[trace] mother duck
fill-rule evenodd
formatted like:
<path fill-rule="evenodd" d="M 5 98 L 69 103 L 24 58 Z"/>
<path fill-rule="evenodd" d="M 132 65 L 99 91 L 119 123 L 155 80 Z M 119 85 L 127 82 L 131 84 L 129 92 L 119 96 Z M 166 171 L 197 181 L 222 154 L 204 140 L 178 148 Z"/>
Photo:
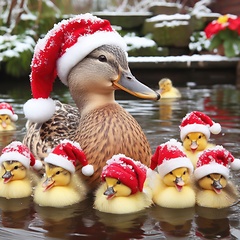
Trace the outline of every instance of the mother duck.
<path fill-rule="evenodd" d="M 33 98 L 24 103 L 24 113 L 28 121 L 26 134 L 23 141 L 37 158 L 42 159 L 47 156 L 51 149 L 63 139 L 67 139 L 78 142 L 83 150 L 90 164 L 94 166 L 95 173 L 87 180 L 94 189 L 99 182 L 101 171 L 107 160 L 115 154 L 122 153 L 149 166 L 151 155 L 151 150 L 145 135 L 137 121 L 116 102 L 114 94 L 116 89 L 121 89 L 137 97 L 153 100 L 159 100 L 160 95 L 141 83 L 132 75 L 128 66 L 126 55 L 126 45 L 123 39 L 111 26 L 109 22 L 87 13 L 87 14 L 78 15 L 68 20 L 64 20 L 54 26 L 36 45 L 32 61 L 30 78 Z M 77 109 L 67 104 L 62 104 L 50 98 L 54 80 L 57 76 L 68 87 Z"/>

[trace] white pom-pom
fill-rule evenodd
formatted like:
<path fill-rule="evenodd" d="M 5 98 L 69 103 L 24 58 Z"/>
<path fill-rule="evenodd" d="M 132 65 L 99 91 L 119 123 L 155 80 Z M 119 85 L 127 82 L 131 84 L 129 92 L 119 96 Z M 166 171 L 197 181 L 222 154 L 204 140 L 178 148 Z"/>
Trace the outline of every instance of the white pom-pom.
<path fill-rule="evenodd" d="M 94 169 L 92 165 L 87 165 L 83 167 L 82 168 L 82 172 L 85 176 L 89 176 L 93 175 L 94 171 Z"/>
<path fill-rule="evenodd" d="M 11 117 L 12 121 L 17 121 L 18 119 L 18 115 L 17 114 L 13 114 Z"/>
<path fill-rule="evenodd" d="M 240 159 L 235 158 L 233 162 L 231 162 L 230 167 L 232 170 L 239 170 L 240 168 Z"/>
<path fill-rule="evenodd" d="M 33 168 L 38 171 L 42 169 L 43 165 L 41 161 L 40 160 L 36 160 L 34 165 Z"/>
<path fill-rule="evenodd" d="M 214 123 L 210 128 L 210 132 L 214 134 L 219 134 L 221 131 L 221 125 L 218 123 Z"/>
<path fill-rule="evenodd" d="M 45 122 L 50 119 L 53 115 L 55 111 L 55 102 L 50 98 L 45 99 L 41 98 L 37 98 L 39 99 L 31 99 L 26 102 L 23 107 L 23 110 L 26 118 L 32 122 L 38 123 L 42 123 Z"/>

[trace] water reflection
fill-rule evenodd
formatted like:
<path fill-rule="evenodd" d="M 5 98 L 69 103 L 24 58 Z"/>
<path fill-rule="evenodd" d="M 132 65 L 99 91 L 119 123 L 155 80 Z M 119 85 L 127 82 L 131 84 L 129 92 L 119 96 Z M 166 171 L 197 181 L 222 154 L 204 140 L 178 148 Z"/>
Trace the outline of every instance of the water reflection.
<path fill-rule="evenodd" d="M 143 239 L 240 239 L 240 227 L 239 218 L 240 210 L 239 203 L 229 208 L 220 210 L 197 207 L 188 209 L 180 210 L 167 209 L 155 206 L 135 214 L 119 215 L 101 213 L 92 208 L 93 199 L 90 195 L 86 200 L 76 205 L 61 209 L 39 207 L 33 203 L 31 198 L 16 200 L 0 199 L 1 216 L 0 221 L 0 239 L 84 239 Z M 117 101 L 136 118 L 142 127 L 148 138 L 153 151 L 158 145 L 167 141 L 171 138 L 179 139 L 179 126 L 183 117 L 189 112 L 196 110 L 204 112 L 214 120 L 222 124 L 222 134 L 211 136 L 214 143 L 222 145 L 236 157 L 240 158 L 239 152 L 240 142 L 240 93 L 232 86 L 219 86 L 208 88 L 199 86 L 192 88 L 188 87 L 180 89 L 182 95 L 182 99 L 155 102 L 137 99 L 124 93 L 117 92 Z M 9 85 L 6 89 L 1 89 L 0 96 L 0 101 L 5 101 L 11 103 L 19 117 L 16 132 L 0 134 L 0 148 L 4 147 L 12 140 L 22 140 L 25 132 L 25 121 L 22 111 L 22 105 L 30 96 L 29 86 L 21 86 L 17 84 L 16 89 Z M 56 88 L 53 97 L 65 102 L 74 104 L 66 88 Z M 232 179 L 240 189 L 240 172 L 232 173 Z"/>

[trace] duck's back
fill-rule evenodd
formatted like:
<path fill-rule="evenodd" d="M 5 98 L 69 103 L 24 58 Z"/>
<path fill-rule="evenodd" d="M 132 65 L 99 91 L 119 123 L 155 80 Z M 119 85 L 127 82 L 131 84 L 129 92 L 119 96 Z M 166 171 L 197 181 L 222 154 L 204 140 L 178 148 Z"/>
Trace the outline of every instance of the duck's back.
<path fill-rule="evenodd" d="M 109 159 L 115 154 L 121 153 L 135 160 L 139 160 L 144 164 L 148 166 L 150 165 L 151 151 L 150 146 L 142 129 L 136 120 L 118 104 L 108 104 L 108 105 L 92 111 L 80 119 L 79 132 L 76 136 L 76 141 L 79 142 L 86 155 L 87 158 L 90 164 L 94 165 L 94 175 L 88 179 L 88 180 L 94 188 L 100 180 L 100 175 L 103 167 L 108 159 Z"/>

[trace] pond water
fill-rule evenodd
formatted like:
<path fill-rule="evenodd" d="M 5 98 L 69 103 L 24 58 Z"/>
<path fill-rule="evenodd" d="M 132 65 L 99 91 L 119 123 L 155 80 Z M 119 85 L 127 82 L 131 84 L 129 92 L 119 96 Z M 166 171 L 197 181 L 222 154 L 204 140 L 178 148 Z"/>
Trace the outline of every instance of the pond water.
<path fill-rule="evenodd" d="M 229 208 L 219 210 L 199 207 L 179 210 L 173 209 L 167 209 L 156 206 L 135 214 L 118 215 L 101 213 L 92 208 L 92 196 L 77 205 L 61 209 L 39 207 L 33 204 L 31 198 L 16 200 L 10 200 L 0 199 L 0 239 L 82 239 L 133 239 L 240 239 L 240 207 L 239 203 Z M 235 157 L 240 158 L 239 150 L 240 146 L 240 92 L 233 86 L 220 85 L 211 87 L 201 86 L 179 88 L 183 96 L 180 100 L 163 100 L 156 102 L 138 99 L 121 92 L 117 92 L 116 97 L 118 102 L 137 119 L 145 132 L 154 152 L 158 145 L 167 141 L 171 138 L 179 139 L 179 126 L 182 119 L 187 113 L 196 110 L 205 112 L 216 122 L 220 123 L 222 127 L 222 133 L 218 135 L 211 135 L 211 141 L 222 145 L 230 151 Z M 1 148 L 16 139 L 21 141 L 25 132 L 25 120 L 22 114 L 22 105 L 30 96 L 30 90 L 27 82 L 26 86 L 20 82 L 8 84 L 0 89 L 0 101 L 6 101 L 12 104 L 19 117 L 17 124 L 17 131 L 11 134 L 0 134 L 0 141 Z M 66 88 L 60 87 L 55 87 L 53 97 L 66 102 L 73 103 Z M 231 178 L 240 190 L 240 172 L 233 172 Z"/>

